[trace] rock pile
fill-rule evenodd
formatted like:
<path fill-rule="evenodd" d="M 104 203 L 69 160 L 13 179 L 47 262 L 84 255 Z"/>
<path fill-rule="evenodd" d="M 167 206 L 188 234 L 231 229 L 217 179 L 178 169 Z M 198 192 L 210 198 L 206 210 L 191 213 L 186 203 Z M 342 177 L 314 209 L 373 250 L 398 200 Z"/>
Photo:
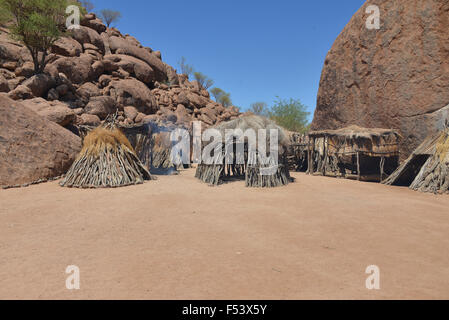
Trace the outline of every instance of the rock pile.
<path fill-rule="evenodd" d="M 162 61 L 160 52 L 144 46 L 136 39 L 129 35 L 122 35 L 116 28 L 108 28 L 93 14 L 87 14 L 81 22 L 81 27 L 71 32 L 70 37 L 61 38 L 53 45 L 44 74 L 33 76 L 33 65 L 31 57 L 26 48 L 10 39 L 8 28 L 0 28 L 0 92 L 6 92 L 11 99 L 18 100 L 44 117 L 65 127 L 76 125 L 98 125 L 111 113 L 118 112 L 120 124 L 130 125 L 153 121 L 157 122 L 168 121 L 176 125 L 189 126 L 192 121 L 202 121 L 206 127 L 238 117 L 240 113 L 236 107 L 226 108 L 210 99 L 209 93 L 196 81 L 189 81 L 187 77 L 176 73 L 175 69 Z"/>

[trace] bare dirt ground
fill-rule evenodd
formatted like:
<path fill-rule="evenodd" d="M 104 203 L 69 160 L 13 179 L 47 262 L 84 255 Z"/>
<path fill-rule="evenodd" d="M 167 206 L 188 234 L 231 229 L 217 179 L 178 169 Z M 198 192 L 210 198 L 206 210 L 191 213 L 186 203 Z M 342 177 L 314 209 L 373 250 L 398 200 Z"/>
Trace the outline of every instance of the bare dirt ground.
<path fill-rule="evenodd" d="M 0 299 L 7 299 L 247 299 L 449 299 L 449 197 L 417 193 L 407 189 L 353 181 L 296 174 L 297 182 L 286 187 L 266 190 L 244 188 L 244 182 L 235 182 L 217 187 L 210 187 L 194 179 L 194 170 L 188 170 L 177 176 L 163 177 L 140 186 L 103 190 L 63 189 L 55 182 L 25 188 L 0 191 Z M 80 268 L 81 290 L 69 291 L 65 286 L 67 265 L 76 265 Z M 365 268 L 376 264 L 380 269 L 381 290 L 367 290 Z"/>

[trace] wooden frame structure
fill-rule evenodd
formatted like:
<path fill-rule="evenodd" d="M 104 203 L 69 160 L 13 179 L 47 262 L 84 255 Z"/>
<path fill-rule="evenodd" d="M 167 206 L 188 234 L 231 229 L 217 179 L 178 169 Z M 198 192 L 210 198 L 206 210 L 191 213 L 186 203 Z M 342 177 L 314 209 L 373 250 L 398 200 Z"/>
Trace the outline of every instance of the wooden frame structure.
<path fill-rule="evenodd" d="M 363 128 L 356 126 L 352 126 L 337 130 L 330 130 L 314 131 L 309 133 L 308 148 L 308 168 L 306 172 L 309 174 L 319 174 L 325 176 L 330 176 L 347 178 L 368 181 L 373 181 L 380 182 L 397 168 L 399 164 L 399 144 L 400 136 L 397 131 L 389 129 L 373 129 Z"/>

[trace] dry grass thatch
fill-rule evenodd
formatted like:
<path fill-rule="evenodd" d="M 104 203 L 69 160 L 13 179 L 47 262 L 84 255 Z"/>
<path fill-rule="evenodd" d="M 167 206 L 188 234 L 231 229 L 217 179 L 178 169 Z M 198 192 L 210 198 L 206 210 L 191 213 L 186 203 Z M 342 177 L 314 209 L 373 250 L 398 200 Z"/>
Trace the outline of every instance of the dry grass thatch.
<path fill-rule="evenodd" d="M 286 151 L 289 145 L 289 140 L 286 131 L 267 118 L 253 115 L 240 118 L 217 125 L 212 129 L 217 129 L 221 134 L 223 139 L 221 144 L 219 143 L 214 153 L 214 159 L 212 164 L 199 163 L 195 177 L 211 185 L 217 185 L 228 179 L 245 179 L 246 187 L 275 187 L 288 184 L 291 180 L 288 167 Z M 263 158 L 259 158 L 255 146 L 249 147 L 249 141 L 245 137 L 244 144 L 244 155 L 235 153 L 237 141 L 226 141 L 226 130 L 230 129 L 237 130 L 241 130 L 243 134 L 250 129 L 255 131 L 256 136 L 259 130 L 265 130 L 268 145 L 268 140 L 272 129 L 278 131 L 278 147 L 279 145 L 278 163 L 275 163 L 273 157 L 267 157 L 264 163 L 261 162 Z M 242 161 L 237 161 L 238 156 L 243 157 Z M 269 174 L 267 174 L 267 169 L 273 169 Z M 232 148 L 228 148 L 231 144 Z"/>
<path fill-rule="evenodd" d="M 390 129 L 368 128 L 363 128 L 356 126 L 351 126 L 337 130 L 326 130 L 310 132 L 309 137 L 308 168 L 306 172 L 345 177 L 354 177 L 354 174 L 360 180 L 381 181 L 385 175 L 391 174 L 397 167 L 399 162 L 399 146 L 400 134 L 395 130 Z"/>
<path fill-rule="evenodd" d="M 334 136 L 345 137 L 348 139 L 372 139 L 376 137 L 394 136 L 398 139 L 400 137 L 399 133 L 395 130 L 391 129 L 373 128 L 364 128 L 354 125 L 352 125 L 347 127 L 335 130 L 327 130 L 313 131 L 308 134 L 312 137 L 327 136 Z"/>
<path fill-rule="evenodd" d="M 445 193 L 449 192 L 449 128 L 427 138 L 412 154 L 400 167 L 383 182 L 384 184 L 391 185 L 409 186 L 409 188 L 416 191 L 436 193 Z"/>
<path fill-rule="evenodd" d="M 87 134 L 83 142 L 83 148 L 75 161 L 60 184 L 62 186 L 69 187 L 88 188 L 111 187 L 117 187 L 143 183 L 144 180 L 151 180 L 151 175 L 140 161 L 130 143 L 124 134 L 117 128 L 112 128 L 98 127 Z"/>

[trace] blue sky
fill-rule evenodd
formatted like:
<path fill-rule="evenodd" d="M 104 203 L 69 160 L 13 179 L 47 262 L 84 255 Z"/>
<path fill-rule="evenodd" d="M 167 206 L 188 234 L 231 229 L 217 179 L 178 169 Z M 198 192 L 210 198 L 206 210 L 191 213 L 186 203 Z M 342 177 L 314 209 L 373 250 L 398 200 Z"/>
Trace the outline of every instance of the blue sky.
<path fill-rule="evenodd" d="M 184 56 L 189 64 L 215 80 L 215 85 L 230 93 L 234 104 L 245 110 L 254 102 L 263 101 L 271 105 L 276 97 L 300 99 L 308 108 L 312 119 L 321 72 L 326 54 L 339 34 L 355 12 L 363 5 L 364 0 L 314 0 L 278 0 L 274 1 L 234 0 L 219 1 L 190 0 L 148 1 L 127 0 L 92 0 L 97 10 L 108 8 L 121 11 L 123 16 L 117 25 L 122 33 L 133 35 L 144 45 L 161 51 L 164 61 L 176 68 L 181 57 Z"/>

